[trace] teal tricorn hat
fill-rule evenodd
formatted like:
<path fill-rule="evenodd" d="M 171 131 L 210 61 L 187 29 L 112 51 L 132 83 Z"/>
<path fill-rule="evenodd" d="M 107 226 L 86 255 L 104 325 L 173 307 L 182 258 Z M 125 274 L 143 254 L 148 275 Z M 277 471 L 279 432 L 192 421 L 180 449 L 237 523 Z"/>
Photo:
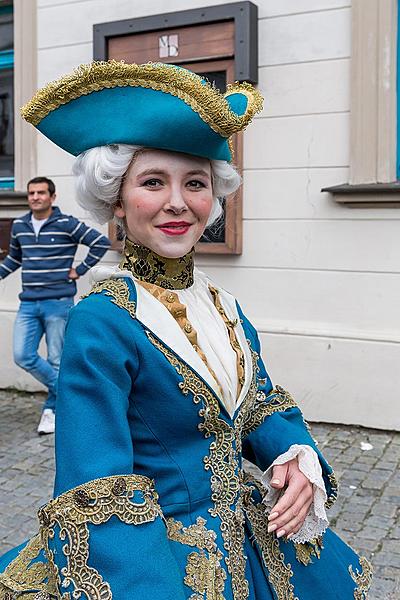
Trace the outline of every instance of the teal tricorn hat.
<path fill-rule="evenodd" d="M 262 95 L 248 83 L 237 83 L 229 85 L 225 96 L 200 76 L 183 68 L 163 63 L 129 64 L 112 60 L 105 62 L 94 62 L 80 66 L 70 74 L 40 89 L 35 95 L 21 110 L 22 117 L 57 145 L 73 155 L 77 155 L 90 148 L 103 145 L 123 143 L 187 153 L 212 159 L 231 160 L 230 136 L 246 127 L 256 113 L 262 110 Z"/>

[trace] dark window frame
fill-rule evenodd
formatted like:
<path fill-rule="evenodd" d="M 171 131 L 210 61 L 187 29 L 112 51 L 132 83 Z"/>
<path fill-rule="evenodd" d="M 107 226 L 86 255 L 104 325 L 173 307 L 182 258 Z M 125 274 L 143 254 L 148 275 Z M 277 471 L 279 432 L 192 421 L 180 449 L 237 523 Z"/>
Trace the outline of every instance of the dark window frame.
<path fill-rule="evenodd" d="M 108 39 L 112 37 L 169 29 L 176 27 L 213 23 L 233 20 L 235 25 L 235 81 L 246 81 L 254 84 L 258 84 L 258 7 L 250 1 L 243 1 L 209 7 L 185 10 L 169 13 L 110 22 L 93 25 L 93 60 L 108 60 Z"/>
<path fill-rule="evenodd" d="M 14 53 L 13 38 L 12 41 L 12 46 L 8 46 L 0 51 L 0 71 L 11 71 L 11 75 L 13 78 L 14 64 Z M 15 147 L 13 146 L 12 160 L 13 164 L 12 174 L 0 175 L 0 190 L 12 191 L 14 188 L 15 179 L 14 175 L 15 169 Z M 13 22 L 13 2 L 10 0 L 5 0 L 0 8 L 0 17 L 4 16 L 11 19 Z M 14 98 L 12 94 L 11 100 L 12 100 L 11 114 L 12 122 L 12 133 L 14 136 L 14 127 L 13 125 L 15 117 L 14 112 Z"/>
<path fill-rule="evenodd" d="M 158 35 L 178 29 L 200 27 L 202 31 L 209 25 L 223 25 L 233 23 L 234 36 L 228 55 L 226 47 L 223 52 L 204 57 L 200 55 L 173 58 L 171 63 L 180 64 L 195 71 L 212 70 L 206 67 L 226 61 L 231 62 L 229 81 L 246 81 L 257 85 L 258 79 L 258 7 L 250 1 L 245 1 L 209 7 L 179 11 L 98 24 L 93 25 L 93 56 L 95 60 L 107 60 L 114 55 L 113 46 L 109 43 L 113 40 L 128 38 L 138 35 Z M 243 237 L 242 226 L 242 204 L 243 200 L 242 187 L 230 200 L 224 219 L 224 241 L 209 240 L 198 242 L 195 250 L 201 253 L 234 255 L 241 254 Z M 114 249 L 121 250 L 121 245 L 114 227 L 109 225 L 109 234 Z M 242 156 L 242 135 L 234 135 L 235 154 L 238 158 Z M 237 165 L 241 171 L 241 157 Z"/>

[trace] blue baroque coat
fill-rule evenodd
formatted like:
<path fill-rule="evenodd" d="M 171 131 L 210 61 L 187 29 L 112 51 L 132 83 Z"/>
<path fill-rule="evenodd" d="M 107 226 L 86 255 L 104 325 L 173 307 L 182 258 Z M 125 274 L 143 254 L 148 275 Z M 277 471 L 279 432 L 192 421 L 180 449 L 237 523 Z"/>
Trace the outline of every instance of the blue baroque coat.
<path fill-rule="evenodd" d="M 292 397 L 280 387 L 273 387 L 260 356 L 260 347 L 256 331 L 236 304 L 237 318 L 249 344 L 252 366 L 244 400 L 232 417 L 228 413 L 216 393 L 198 371 L 181 356 L 178 349 L 148 325 L 163 318 L 165 307 L 160 304 L 147 322 L 139 317 L 139 296 L 133 278 L 109 279 L 95 286 L 92 293 L 71 310 L 60 372 L 56 446 L 57 472 L 54 499 L 39 510 L 40 534 L 0 559 L 0 599 L 25 598 L 40 600 L 53 598 L 103 600 L 341 600 L 366 599 L 371 577 L 370 566 L 329 529 L 321 539 L 299 545 L 267 533 L 267 515 L 261 484 L 243 470 L 244 457 L 264 471 L 293 444 L 311 445 L 319 457 L 330 506 L 336 499 L 336 484 L 334 474 L 315 444 Z M 228 295 L 220 289 L 221 299 Z"/>

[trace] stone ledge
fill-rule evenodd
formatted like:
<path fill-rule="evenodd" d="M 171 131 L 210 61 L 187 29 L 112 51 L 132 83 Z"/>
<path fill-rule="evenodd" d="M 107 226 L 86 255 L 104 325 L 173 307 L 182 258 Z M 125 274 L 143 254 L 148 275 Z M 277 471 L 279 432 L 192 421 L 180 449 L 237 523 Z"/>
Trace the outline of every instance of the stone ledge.
<path fill-rule="evenodd" d="M 27 197 L 27 192 L 21 192 L 10 190 L 0 191 L 0 208 L 29 208 Z"/>
<path fill-rule="evenodd" d="M 385 207 L 391 208 L 396 207 L 400 207 L 400 182 L 393 182 L 389 183 L 353 184 L 343 184 L 322 188 L 320 192 L 327 192 L 333 195 L 335 201 L 339 203 L 348 205 L 350 207 L 366 207 L 370 208 L 375 206 L 380 208 Z"/>

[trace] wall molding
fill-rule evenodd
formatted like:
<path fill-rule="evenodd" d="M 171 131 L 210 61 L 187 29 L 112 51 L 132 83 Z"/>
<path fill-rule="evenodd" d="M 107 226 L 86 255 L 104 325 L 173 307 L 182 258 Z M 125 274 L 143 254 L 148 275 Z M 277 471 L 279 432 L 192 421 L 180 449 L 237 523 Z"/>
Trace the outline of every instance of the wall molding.
<path fill-rule="evenodd" d="M 27 181 L 37 175 L 37 155 L 36 132 L 35 128 L 20 117 L 20 107 L 27 102 L 37 90 L 37 0 L 14 0 L 14 123 L 15 149 L 15 191 L 22 191 L 26 189 Z"/>
<path fill-rule="evenodd" d="M 346 329 L 342 330 L 334 328 L 329 324 L 322 323 L 316 327 L 314 323 L 311 326 L 307 325 L 298 326 L 286 323 L 272 323 L 262 319 L 253 318 L 252 323 L 259 334 L 271 335 L 278 335 L 308 337 L 347 340 L 351 341 L 394 344 L 400 344 L 400 330 L 396 336 L 396 332 L 389 334 L 385 332 L 362 330 L 353 329 L 355 330 Z"/>

